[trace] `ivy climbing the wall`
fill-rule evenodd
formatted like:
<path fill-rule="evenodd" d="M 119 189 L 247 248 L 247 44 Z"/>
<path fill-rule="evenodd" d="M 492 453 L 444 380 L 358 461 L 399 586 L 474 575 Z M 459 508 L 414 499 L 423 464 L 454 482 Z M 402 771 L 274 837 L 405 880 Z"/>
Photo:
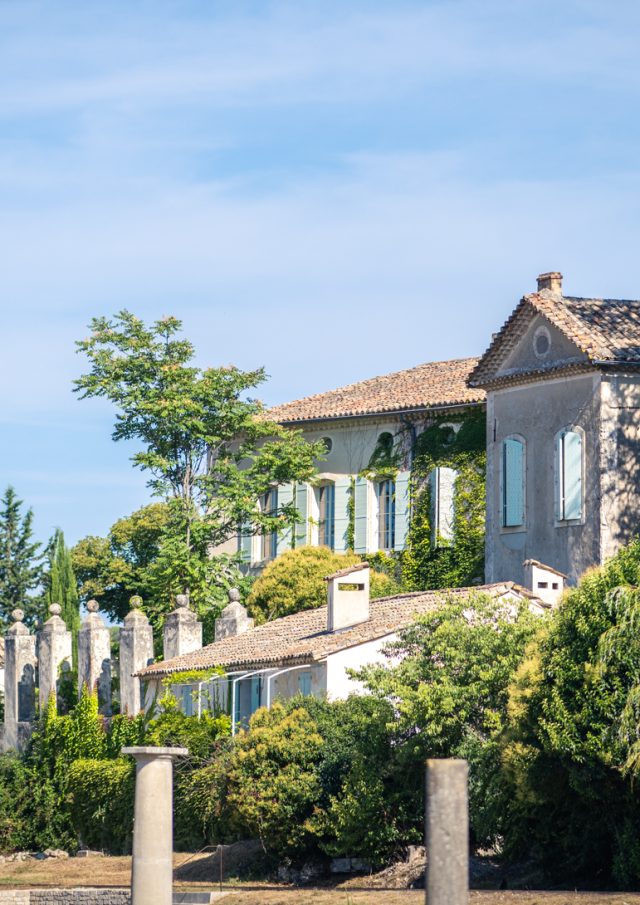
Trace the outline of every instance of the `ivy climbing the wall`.
<path fill-rule="evenodd" d="M 451 424 L 451 416 L 444 416 L 424 430 L 416 439 L 412 475 L 412 517 L 405 550 L 402 556 L 402 579 L 407 591 L 469 586 L 482 583 L 484 578 L 486 439 L 486 420 L 484 411 L 473 411 L 456 420 L 457 430 Z M 456 473 L 453 490 L 453 521 L 450 539 L 436 537 L 433 515 L 431 474 L 436 467 L 452 468 Z"/>

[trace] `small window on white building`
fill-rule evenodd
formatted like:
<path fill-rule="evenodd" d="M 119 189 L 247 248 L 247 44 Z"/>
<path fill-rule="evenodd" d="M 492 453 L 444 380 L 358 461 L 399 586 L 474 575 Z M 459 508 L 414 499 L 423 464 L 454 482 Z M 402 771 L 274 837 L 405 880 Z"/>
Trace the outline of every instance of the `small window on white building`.
<path fill-rule="evenodd" d="M 583 438 L 581 433 L 574 429 L 568 429 L 560 432 L 556 438 L 556 509 L 558 521 L 567 521 L 578 520 L 582 518 L 583 504 Z"/>
<path fill-rule="evenodd" d="M 518 527 L 524 525 L 525 503 L 524 495 L 525 481 L 525 445 L 523 440 L 516 438 L 508 438 L 503 441 L 502 452 L 502 469 L 501 482 L 502 504 L 502 527 Z"/>
<path fill-rule="evenodd" d="M 378 483 L 377 487 L 378 509 L 378 546 L 379 550 L 388 551 L 393 550 L 395 546 L 395 482 L 389 478 Z"/>
<path fill-rule="evenodd" d="M 328 547 L 333 550 L 335 546 L 335 485 L 332 483 L 327 483 L 319 486 L 317 490 L 318 516 L 318 541 L 319 545 Z"/>
<path fill-rule="evenodd" d="M 307 672 L 301 672 L 298 679 L 299 693 L 304 696 L 311 696 L 311 671 Z"/>

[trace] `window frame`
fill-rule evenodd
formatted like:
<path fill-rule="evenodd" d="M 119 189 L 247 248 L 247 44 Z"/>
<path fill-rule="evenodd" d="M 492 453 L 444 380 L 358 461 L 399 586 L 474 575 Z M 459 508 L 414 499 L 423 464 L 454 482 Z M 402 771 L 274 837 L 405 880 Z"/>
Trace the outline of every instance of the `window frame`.
<path fill-rule="evenodd" d="M 317 542 L 319 546 L 326 546 L 333 551 L 335 548 L 335 482 L 331 481 L 323 481 L 316 489 L 317 523 Z M 327 503 L 329 504 L 327 512 Z"/>
<path fill-rule="evenodd" d="M 521 434 L 510 434 L 502 439 L 500 449 L 500 476 L 499 487 L 500 531 L 506 533 L 521 533 L 527 530 L 527 441 Z M 506 448 L 509 441 L 520 443 L 522 450 L 522 521 L 515 524 L 507 524 L 506 518 L 507 500 Z"/>
<path fill-rule="evenodd" d="M 277 557 L 278 537 L 278 531 L 276 529 L 269 531 L 264 530 L 258 534 L 259 544 L 259 562 L 271 561 Z M 259 503 L 261 512 L 268 514 L 277 513 L 278 505 L 278 490 L 277 486 L 272 486 L 260 499 Z"/>
<path fill-rule="evenodd" d="M 377 516 L 377 547 L 379 551 L 392 552 L 395 548 L 395 517 L 396 497 L 395 478 L 386 478 L 376 483 Z"/>

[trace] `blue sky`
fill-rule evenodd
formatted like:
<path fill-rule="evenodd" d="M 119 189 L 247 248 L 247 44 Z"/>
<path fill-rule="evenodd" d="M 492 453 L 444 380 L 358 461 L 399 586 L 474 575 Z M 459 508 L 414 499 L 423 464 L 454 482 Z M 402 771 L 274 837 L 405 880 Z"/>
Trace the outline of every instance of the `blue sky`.
<path fill-rule="evenodd" d="M 634 2 L 511 0 L 252 2 L 134 2 L 0 0 L 0 293 L 2 313 L 0 482 L 13 484 L 34 510 L 41 538 L 60 524 L 71 541 L 107 528 L 147 500 L 143 477 L 127 462 L 131 450 L 110 441 L 112 413 L 105 404 L 75 399 L 70 383 L 84 365 L 73 349 L 91 317 L 127 307 L 148 320 L 170 313 L 181 317 L 203 365 L 265 366 L 271 377 L 262 394 L 267 403 L 281 401 L 429 360 L 478 354 L 541 270 L 562 269 L 567 293 L 635 297 L 640 294 L 640 58 L 637 51 L 640 5 Z"/>

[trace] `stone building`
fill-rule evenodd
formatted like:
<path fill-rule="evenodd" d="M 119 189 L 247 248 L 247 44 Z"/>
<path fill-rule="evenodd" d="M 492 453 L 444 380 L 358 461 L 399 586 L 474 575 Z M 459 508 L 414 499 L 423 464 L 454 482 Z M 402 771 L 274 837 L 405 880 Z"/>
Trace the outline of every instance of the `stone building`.
<path fill-rule="evenodd" d="M 429 363 L 276 406 L 269 411 L 269 417 L 285 426 L 300 429 L 307 441 L 324 441 L 327 456 L 318 464 L 319 473 L 313 484 L 301 483 L 274 487 L 259 503 L 272 512 L 294 499 L 301 518 L 293 539 L 291 533 L 255 534 L 249 525 L 225 548 L 229 553 L 238 549 L 248 569 L 258 572 L 267 562 L 293 546 L 324 545 L 340 553 L 348 550 L 350 523 L 355 552 L 363 554 L 404 549 L 410 519 L 409 486 L 412 453 L 417 435 L 438 418 L 444 429 L 457 431 L 466 412 L 483 409 L 485 394 L 481 388 L 470 388 L 466 382 L 478 359 L 463 359 Z M 440 492 L 438 533 L 446 535 L 453 502 L 453 474 L 444 467 L 433 479 Z M 394 460 L 396 477 L 390 479 L 386 469 L 376 475 L 376 464 Z"/>
<path fill-rule="evenodd" d="M 538 560 L 567 575 L 573 584 L 587 568 L 600 564 L 636 535 L 640 520 L 640 301 L 563 296 L 561 274 L 554 272 L 540 275 L 537 292 L 524 296 L 469 376 L 470 386 L 487 392 L 487 482 L 486 581 L 525 581 L 525 560 Z"/>

